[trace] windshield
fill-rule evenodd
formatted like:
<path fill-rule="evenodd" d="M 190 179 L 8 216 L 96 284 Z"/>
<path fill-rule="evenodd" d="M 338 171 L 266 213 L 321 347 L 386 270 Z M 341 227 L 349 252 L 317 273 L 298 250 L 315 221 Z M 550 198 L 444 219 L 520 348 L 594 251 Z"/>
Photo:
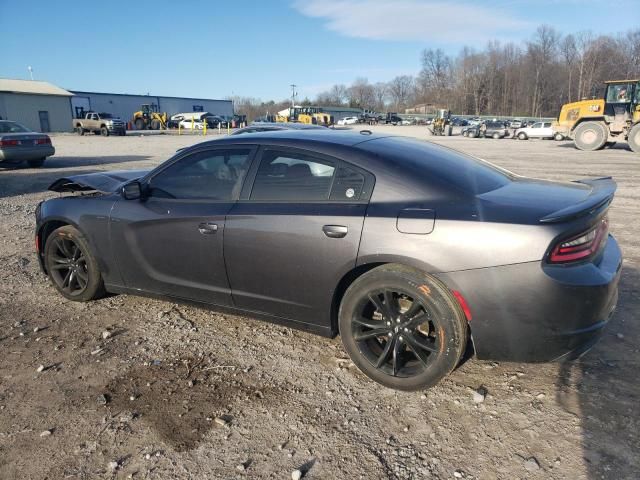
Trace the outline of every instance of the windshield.
<path fill-rule="evenodd" d="M 17 133 L 30 132 L 30 130 L 22 125 L 18 123 L 9 121 L 0 121 L 0 133 Z"/>
<path fill-rule="evenodd" d="M 114 118 L 112 114 L 106 113 L 100 113 L 99 116 L 100 118 L 105 119 L 110 119 Z"/>
<path fill-rule="evenodd" d="M 631 101 L 631 95 L 633 84 L 610 84 L 607 89 L 607 96 L 606 101 L 609 103 L 627 103 Z"/>

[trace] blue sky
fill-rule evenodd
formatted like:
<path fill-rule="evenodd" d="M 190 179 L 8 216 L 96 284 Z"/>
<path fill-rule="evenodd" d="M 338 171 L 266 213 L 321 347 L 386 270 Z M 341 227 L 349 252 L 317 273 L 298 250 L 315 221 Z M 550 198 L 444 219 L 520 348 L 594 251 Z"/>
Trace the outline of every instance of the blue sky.
<path fill-rule="evenodd" d="M 0 41 L 3 46 L 0 77 L 29 79 L 28 66 L 33 66 L 34 79 L 48 81 L 64 88 L 78 90 L 216 98 L 238 95 L 280 100 L 289 96 L 291 82 L 299 85 L 299 97 L 312 97 L 336 83 L 350 84 L 356 77 L 366 77 L 372 82 L 389 80 L 398 74 L 417 74 L 421 49 L 439 47 L 454 55 L 464 44 L 481 48 L 490 40 L 521 42 L 531 37 L 537 26 L 546 23 L 566 33 L 589 29 L 597 34 L 614 34 L 640 26 L 640 0 L 617 0 L 614 7 L 596 0 L 493 0 L 485 2 L 458 0 L 347 0 L 143 1 L 30 1 L 0 0 Z"/>

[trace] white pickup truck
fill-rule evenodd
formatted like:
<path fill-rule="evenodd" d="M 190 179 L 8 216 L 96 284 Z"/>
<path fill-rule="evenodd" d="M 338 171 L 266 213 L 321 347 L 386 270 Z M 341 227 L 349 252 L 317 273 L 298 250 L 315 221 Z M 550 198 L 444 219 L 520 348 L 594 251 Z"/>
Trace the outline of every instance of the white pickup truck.
<path fill-rule="evenodd" d="M 532 138 L 563 140 L 565 138 L 562 134 L 554 132 L 551 122 L 537 122 L 530 126 L 517 129 L 514 134 L 514 138 L 518 138 L 520 140 L 526 140 Z"/>
<path fill-rule="evenodd" d="M 83 135 L 88 132 L 92 132 L 106 136 L 113 134 L 122 136 L 126 134 L 126 124 L 119 118 L 107 113 L 103 113 L 87 112 L 83 118 L 78 118 L 73 120 L 73 128 L 79 135 Z"/>

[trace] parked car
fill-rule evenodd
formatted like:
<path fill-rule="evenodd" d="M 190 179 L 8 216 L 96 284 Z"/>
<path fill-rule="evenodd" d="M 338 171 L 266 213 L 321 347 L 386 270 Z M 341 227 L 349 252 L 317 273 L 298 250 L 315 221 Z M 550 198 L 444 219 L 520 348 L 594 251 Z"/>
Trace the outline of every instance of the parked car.
<path fill-rule="evenodd" d="M 509 136 L 509 132 L 504 123 L 499 121 L 497 122 L 485 122 L 479 125 L 472 126 L 463 128 L 462 132 L 463 136 L 474 138 L 481 137 L 499 139 Z"/>
<path fill-rule="evenodd" d="M 62 177 L 49 187 L 54 192 L 89 192 L 93 195 L 64 195 L 41 202 L 35 210 L 37 259 L 61 296 L 72 301 L 90 301 L 108 292 L 158 296 L 236 311 L 331 336 L 339 333 L 349 357 L 370 378 L 390 388 L 413 390 L 432 386 L 458 366 L 468 347 L 480 359 L 526 362 L 576 358 L 590 348 L 601 335 L 616 304 L 622 257 L 617 241 L 607 233 L 607 212 L 617 186 L 610 177 L 569 183 L 523 178 L 466 154 L 418 140 L 356 132 L 284 131 L 224 137 L 185 148 L 151 171 L 100 172 Z"/>
<path fill-rule="evenodd" d="M 55 154 L 55 149 L 52 144 L 49 136 L 45 134 L 31 131 L 26 127 L 14 121 L 0 120 L 0 167 L 19 164 L 25 161 L 31 167 L 40 167 L 45 163 L 46 158 Z"/>
<path fill-rule="evenodd" d="M 402 123 L 402 118 L 395 113 L 387 113 L 386 117 L 385 118 L 385 124 L 390 124 L 394 125 L 394 126 Z"/>
<path fill-rule="evenodd" d="M 230 135 L 237 135 L 249 133 L 267 132 L 285 130 L 323 130 L 327 128 L 319 125 L 290 122 L 267 123 L 269 122 L 258 122 L 233 131 Z"/>
<path fill-rule="evenodd" d="M 178 122 L 180 128 L 182 129 L 191 130 L 191 129 L 196 130 L 203 130 L 204 128 L 205 122 L 201 120 L 189 119 L 184 119 Z"/>
<path fill-rule="evenodd" d="M 552 122 L 535 122 L 531 126 L 518 129 L 513 136 L 521 140 L 526 140 L 530 138 L 550 139 L 554 138 L 555 134 L 552 128 Z"/>
<path fill-rule="evenodd" d="M 516 129 L 522 128 L 523 126 L 523 121 L 519 119 L 514 119 L 509 122 L 509 128 Z"/>
<path fill-rule="evenodd" d="M 80 135 L 90 132 L 104 136 L 108 136 L 112 134 L 123 136 L 126 134 L 126 126 L 124 121 L 119 118 L 107 113 L 86 112 L 83 118 L 79 118 L 73 119 L 72 124 L 73 129 Z"/>
<path fill-rule="evenodd" d="M 337 125 L 350 125 L 357 124 L 359 120 L 358 117 L 352 116 L 348 117 L 346 117 L 342 118 L 337 121 Z"/>

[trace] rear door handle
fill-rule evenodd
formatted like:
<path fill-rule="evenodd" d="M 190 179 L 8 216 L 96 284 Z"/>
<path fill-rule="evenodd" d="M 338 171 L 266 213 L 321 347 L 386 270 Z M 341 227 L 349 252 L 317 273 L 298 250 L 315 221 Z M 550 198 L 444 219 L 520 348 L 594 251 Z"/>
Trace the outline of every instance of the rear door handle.
<path fill-rule="evenodd" d="M 348 227 L 340 225 L 323 225 L 322 229 L 326 236 L 332 238 L 342 238 L 346 236 L 348 232 Z"/>
<path fill-rule="evenodd" d="M 216 233 L 218 229 L 218 225 L 216 223 L 210 222 L 203 222 L 199 224 L 198 229 L 201 234 L 214 234 Z"/>

